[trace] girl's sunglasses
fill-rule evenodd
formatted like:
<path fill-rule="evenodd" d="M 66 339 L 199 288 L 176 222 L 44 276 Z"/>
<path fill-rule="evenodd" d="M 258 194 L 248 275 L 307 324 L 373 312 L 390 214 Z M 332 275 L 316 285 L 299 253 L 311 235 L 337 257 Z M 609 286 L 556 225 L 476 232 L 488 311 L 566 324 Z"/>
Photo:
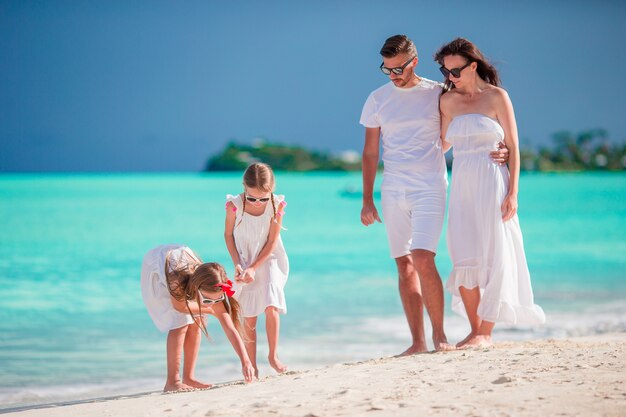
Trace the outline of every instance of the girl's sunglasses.
<path fill-rule="evenodd" d="M 246 195 L 245 197 L 248 202 L 254 203 L 258 201 L 259 202 L 264 203 L 269 201 L 271 199 L 268 197 L 259 198 L 251 197 Z"/>
<path fill-rule="evenodd" d="M 220 302 L 225 300 L 226 296 L 224 293 L 220 298 L 216 299 L 205 298 L 200 291 L 198 291 L 201 301 L 201 303 L 205 305 L 209 305 Z"/>
<path fill-rule="evenodd" d="M 380 68 L 383 73 L 389 76 L 392 72 L 397 75 L 402 75 L 403 72 L 405 68 L 415 57 L 413 57 L 406 61 L 401 67 L 389 68 L 384 66 L 384 62 L 380 64 Z"/>
<path fill-rule="evenodd" d="M 450 74 L 455 78 L 459 78 L 461 75 L 461 71 L 467 67 L 473 62 L 471 61 L 469 62 L 463 66 L 458 68 L 454 68 L 449 70 L 442 65 L 439 69 L 446 79 L 447 78 L 448 78 Z"/>

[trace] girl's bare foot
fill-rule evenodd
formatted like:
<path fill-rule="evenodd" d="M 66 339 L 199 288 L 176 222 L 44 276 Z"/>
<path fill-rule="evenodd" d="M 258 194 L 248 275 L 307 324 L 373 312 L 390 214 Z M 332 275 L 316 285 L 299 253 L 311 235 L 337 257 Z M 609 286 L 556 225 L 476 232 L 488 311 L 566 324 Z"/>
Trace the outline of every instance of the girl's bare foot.
<path fill-rule="evenodd" d="M 214 385 L 210 384 L 204 383 L 194 379 L 183 379 L 184 384 L 197 389 L 207 389 L 212 387 Z"/>
<path fill-rule="evenodd" d="M 279 373 L 283 373 L 287 371 L 287 366 L 283 364 L 283 363 L 279 361 L 278 357 L 268 357 L 268 360 L 270 365 L 275 371 Z"/>
<path fill-rule="evenodd" d="M 194 387 L 191 386 L 184 383 L 180 381 L 175 381 L 171 383 L 167 383 L 164 387 L 163 392 L 170 392 L 189 391 L 193 391 Z"/>
<path fill-rule="evenodd" d="M 490 335 L 476 335 L 468 340 L 464 346 L 463 344 L 463 348 L 484 348 L 492 346 L 493 344 L 492 340 Z"/>
<path fill-rule="evenodd" d="M 456 344 L 456 347 L 459 348 L 463 347 L 466 344 L 476 335 L 474 332 L 472 332 L 461 341 Z"/>

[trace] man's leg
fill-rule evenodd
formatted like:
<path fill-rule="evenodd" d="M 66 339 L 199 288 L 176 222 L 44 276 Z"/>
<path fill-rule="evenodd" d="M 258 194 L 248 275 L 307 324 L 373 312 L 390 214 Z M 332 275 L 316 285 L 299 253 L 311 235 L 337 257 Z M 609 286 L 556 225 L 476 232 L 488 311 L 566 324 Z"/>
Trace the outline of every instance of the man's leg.
<path fill-rule="evenodd" d="M 432 326 L 433 332 L 432 336 L 435 350 L 450 350 L 454 348 L 449 345 L 443 328 L 444 306 L 443 285 L 439 274 L 436 268 L 434 259 L 436 254 L 428 250 L 418 249 L 411 250 L 411 255 L 415 269 L 419 277 L 423 296 L 423 301 L 429 315 Z"/>
<path fill-rule="evenodd" d="M 425 339 L 423 323 L 423 303 L 420 283 L 410 255 L 405 255 L 395 259 L 398 271 L 399 281 L 399 291 L 404 310 L 412 337 L 412 345 L 398 356 L 403 356 L 426 352 L 427 348 Z"/>
<path fill-rule="evenodd" d="M 423 305 L 421 287 L 409 250 L 411 242 L 412 225 L 411 220 L 411 213 L 407 204 L 405 192 L 382 189 L 382 207 L 391 255 L 395 260 L 398 272 L 399 282 L 399 291 L 404 310 L 412 337 L 412 345 L 399 356 L 404 356 L 427 351 L 423 325 Z"/>

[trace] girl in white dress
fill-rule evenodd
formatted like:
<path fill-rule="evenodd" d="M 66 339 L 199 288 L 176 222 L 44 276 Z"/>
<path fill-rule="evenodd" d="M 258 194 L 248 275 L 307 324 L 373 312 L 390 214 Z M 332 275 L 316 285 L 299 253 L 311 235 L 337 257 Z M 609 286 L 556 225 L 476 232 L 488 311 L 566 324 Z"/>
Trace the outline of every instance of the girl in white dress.
<path fill-rule="evenodd" d="M 279 313 L 285 314 L 287 310 L 284 293 L 284 288 L 289 272 L 289 262 L 280 235 L 283 214 L 286 203 L 283 195 L 274 195 L 275 180 L 272 170 L 267 164 L 255 163 L 246 168 L 243 178 L 244 192 L 236 196 L 228 195 L 226 206 L 225 239 L 226 245 L 235 267 L 235 280 L 237 284 L 236 298 L 239 302 L 244 320 L 244 330 L 246 348 L 258 378 L 256 356 L 257 335 L 256 331 L 257 317 L 264 312 L 266 320 L 266 330 L 269 348 L 268 360 L 271 367 L 279 373 L 285 372 L 287 368 L 278 358 L 278 347 L 280 324 Z"/>
<path fill-rule="evenodd" d="M 167 357 L 167 378 L 163 391 L 183 391 L 199 388 L 211 388 L 210 384 L 203 383 L 195 379 L 194 371 L 201 340 L 201 331 L 208 337 L 206 326 L 206 315 L 213 315 L 218 319 L 226 335 L 240 359 L 245 382 L 251 382 L 253 377 L 253 369 L 239 331 L 239 307 L 237 301 L 231 298 L 234 292 L 222 266 L 216 263 L 203 263 L 190 248 L 180 245 L 161 245 L 147 252 L 143 261 L 141 276 L 141 289 L 144 302 L 153 321 L 159 330 L 168 333 L 166 345 Z M 180 366 L 184 354 L 183 376 L 181 381 L 180 374 Z"/>
<path fill-rule="evenodd" d="M 454 157 L 449 204 L 448 235 L 447 241 L 454 268 L 445 286 L 453 293 L 452 309 L 469 318 L 471 333 L 456 346 L 490 346 L 492 330 L 496 322 L 511 324 L 540 324 L 546 321 L 544 312 L 534 301 L 517 213 L 518 208 L 519 158 L 518 137 L 513 107 L 506 91 L 499 87 L 498 72 L 487 61 L 475 45 L 465 39 L 459 38 L 442 47 L 435 56 L 446 79 L 440 105 L 444 152 L 454 146 Z M 509 168 L 495 163 L 488 157 L 488 150 L 495 150 L 502 138 L 509 150 Z"/>

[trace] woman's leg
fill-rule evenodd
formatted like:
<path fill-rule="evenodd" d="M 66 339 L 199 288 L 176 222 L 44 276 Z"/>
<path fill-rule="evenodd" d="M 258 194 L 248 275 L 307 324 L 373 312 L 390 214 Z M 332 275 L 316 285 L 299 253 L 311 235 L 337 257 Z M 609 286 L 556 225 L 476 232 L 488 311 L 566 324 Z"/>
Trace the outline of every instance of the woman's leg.
<path fill-rule="evenodd" d="M 280 324 L 280 318 L 278 310 L 274 306 L 270 306 L 265 309 L 266 321 L 266 330 L 269 348 L 269 354 L 268 358 L 270 366 L 279 373 L 283 373 L 287 370 L 287 366 L 280 362 L 278 358 L 277 351 L 279 338 Z"/>
<path fill-rule="evenodd" d="M 476 336 L 467 343 L 468 346 L 485 347 L 491 346 L 493 344 L 491 334 L 494 327 L 496 323 L 485 320 L 482 320 L 480 327 L 477 332 Z"/>
<path fill-rule="evenodd" d="M 470 323 L 471 329 L 470 334 L 455 346 L 460 347 L 465 346 L 478 332 L 482 322 L 477 313 L 481 298 L 479 286 L 470 289 L 460 286 L 459 291 Z"/>
<path fill-rule="evenodd" d="M 209 384 L 203 383 L 195 379 L 195 367 L 201 343 L 202 335 L 200 327 L 195 323 L 189 325 L 185 338 L 184 345 L 183 383 L 195 388 L 209 388 L 213 385 Z"/>
<path fill-rule="evenodd" d="M 256 358 L 257 340 L 256 327 L 257 321 L 257 317 L 245 317 L 244 320 L 244 334 L 245 338 L 244 342 L 248 356 L 250 360 L 255 371 L 255 377 L 258 378 L 258 370 Z"/>
<path fill-rule="evenodd" d="M 175 329 L 169 331 L 166 342 L 167 368 L 167 376 L 166 383 L 164 387 L 164 391 L 179 391 L 190 390 L 193 388 L 181 382 L 180 375 L 180 368 L 183 352 L 183 347 L 186 334 L 189 326 L 187 325 L 182 327 Z"/>
<path fill-rule="evenodd" d="M 468 289 L 461 287 L 459 289 L 471 326 L 471 333 L 462 341 L 457 344 L 457 347 L 487 347 L 492 345 L 491 333 L 496 323 L 480 319 L 477 312 L 481 299 L 479 287 Z"/>

